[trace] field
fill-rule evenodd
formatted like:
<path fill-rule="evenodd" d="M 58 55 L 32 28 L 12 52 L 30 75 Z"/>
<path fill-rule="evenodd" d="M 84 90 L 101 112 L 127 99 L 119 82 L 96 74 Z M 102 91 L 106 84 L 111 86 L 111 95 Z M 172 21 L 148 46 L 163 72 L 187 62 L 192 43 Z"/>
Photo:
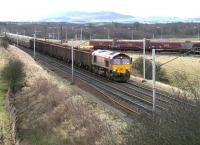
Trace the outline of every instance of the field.
<path fill-rule="evenodd" d="M 165 79 L 160 82 L 156 81 L 156 87 L 162 90 L 164 90 L 170 93 L 174 93 L 174 91 L 177 91 L 177 93 L 182 90 L 188 91 L 196 94 L 200 94 L 200 67 L 200 57 L 198 56 L 186 56 L 166 55 L 158 55 L 157 53 L 156 58 L 156 62 L 163 66 L 162 67 L 165 72 L 165 76 L 161 76 L 161 78 Z M 143 77 L 136 71 L 134 71 L 134 66 L 133 68 L 133 72 L 132 79 L 139 82 L 140 83 L 143 79 Z M 144 56 L 140 53 L 129 53 L 129 54 L 133 59 L 133 63 L 136 58 Z M 150 87 L 152 87 L 152 80 L 147 80 L 144 84 Z M 152 57 L 149 53 L 146 57 L 147 59 L 151 60 Z"/>
<path fill-rule="evenodd" d="M 165 69 L 168 79 L 173 78 L 174 73 L 177 72 L 182 72 L 187 74 L 189 78 L 196 78 L 200 79 L 200 58 L 199 56 L 193 57 L 195 56 L 182 56 L 166 55 L 156 55 L 156 61 L 164 65 L 163 66 L 164 70 Z M 144 55 L 136 53 L 138 54 L 129 53 L 129 54 L 133 59 L 133 61 L 140 56 L 142 57 Z M 147 55 L 147 59 L 151 59 L 151 55 Z M 166 64 L 166 62 L 171 61 L 169 60 L 174 60 L 172 61 Z M 175 59 L 176 58 L 178 59 Z"/>

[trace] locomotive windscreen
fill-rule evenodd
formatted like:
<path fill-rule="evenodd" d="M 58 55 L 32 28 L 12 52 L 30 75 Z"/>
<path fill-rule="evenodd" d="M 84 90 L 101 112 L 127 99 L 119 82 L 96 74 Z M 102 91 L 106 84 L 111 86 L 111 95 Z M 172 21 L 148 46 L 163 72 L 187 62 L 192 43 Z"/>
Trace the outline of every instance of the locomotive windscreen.
<path fill-rule="evenodd" d="M 113 59 L 112 63 L 115 64 L 131 64 L 130 57 L 124 54 L 120 54 L 120 55 L 115 56 Z"/>

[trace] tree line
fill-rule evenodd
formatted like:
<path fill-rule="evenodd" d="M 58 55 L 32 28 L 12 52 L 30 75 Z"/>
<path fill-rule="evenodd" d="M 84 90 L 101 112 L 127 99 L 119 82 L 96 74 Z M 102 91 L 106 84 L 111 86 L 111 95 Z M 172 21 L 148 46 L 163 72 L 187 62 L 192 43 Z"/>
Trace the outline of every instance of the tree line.
<path fill-rule="evenodd" d="M 177 23 L 155 24 L 143 24 L 138 22 L 134 23 L 124 24 L 115 22 L 109 23 L 98 23 L 76 24 L 67 23 L 39 22 L 35 23 L 15 22 L 17 23 L 11 22 L 0 22 L 0 32 L 5 32 L 5 31 L 14 33 L 18 33 L 22 35 L 26 35 L 33 36 L 34 31 L 36 31 L 38 37 L 44 38 L 65 39 L 80 39 L 82 30 L 82 39 L 89 39 L 91 38 L 96 39 L 105 39 L 109 38 L 114 39 L 136 39 L 149 38 L 147 39 L 156 38 L 197 38 L 199 34 L 199 23 Z"/>

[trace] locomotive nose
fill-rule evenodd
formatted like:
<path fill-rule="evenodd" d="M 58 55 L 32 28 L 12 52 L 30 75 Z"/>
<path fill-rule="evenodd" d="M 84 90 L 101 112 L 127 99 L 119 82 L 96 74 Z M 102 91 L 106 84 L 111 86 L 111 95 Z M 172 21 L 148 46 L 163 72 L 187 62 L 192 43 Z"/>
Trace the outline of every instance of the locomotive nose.
<path fill-rule="evenodd" d="M 126 73 L 126 68 L 122 66 L 119 66 L 116 70 L 117 73 L 122 73 L 122 74 Z"/>
<path fill-rule="evenodd" d="M 130 69 L 129 65 L 117 65 L 113 66 L 113 72 L 120 74 L 124 74 L 128 72 L 129 72 L 129 67 Z"/>

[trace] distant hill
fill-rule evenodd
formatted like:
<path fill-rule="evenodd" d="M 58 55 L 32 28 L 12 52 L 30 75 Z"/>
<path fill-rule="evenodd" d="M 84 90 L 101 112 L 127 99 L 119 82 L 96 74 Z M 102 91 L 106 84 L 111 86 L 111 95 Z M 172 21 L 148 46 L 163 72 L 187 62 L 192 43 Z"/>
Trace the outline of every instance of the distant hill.
<path fill-rule="evenodd" d="M 114 22 L 112 21 L 119 22 L 126 22 L 124 23 L 130 22 L 132 21 L 134 17 L 133 16 L 125 15 L 117 13 L 111 12 L 95 12 L 91 13 L 87 12 L 79 12 L 75 11 L 77 12 L 66 12 L 54 14 L 54 16 L 49 17 L 41 20 L 41 21 L 56 22 L 63 22 L 76 23 L 80 23 L 97 22 Z"/>
<path fill-rule="evenodd" d="M 188 18 L 170 17 L 136 17 L 128 15 L 120 14 L 119 13 L 103 11 L 104 12 L 81 12 L 76 11 L 72 12 L 63 12 L 57 13 L 45 18 L 40 20 L 40 21 L 47 22 L 59 22 L 78 23 L 86 23 L 105 22 L 111 22 L 128 23 L 132 23 L 136 22 L 143 23 L 147 23 L 151 24 L 158 23 L 166 23 L 185 22 L 200 22 L 200 18 Z"/>

